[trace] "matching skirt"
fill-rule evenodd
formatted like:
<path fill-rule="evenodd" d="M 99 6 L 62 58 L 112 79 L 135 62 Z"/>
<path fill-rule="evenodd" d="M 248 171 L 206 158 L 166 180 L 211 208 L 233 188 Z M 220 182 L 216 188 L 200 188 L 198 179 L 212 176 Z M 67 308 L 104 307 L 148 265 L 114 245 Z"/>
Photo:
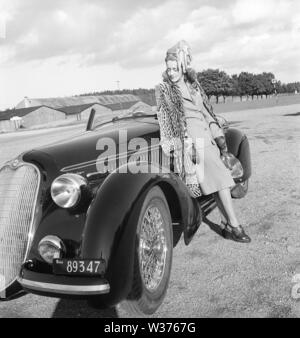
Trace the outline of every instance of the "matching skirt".
<path fill-rule="evenodd" d="M 206 195 L 228 188 L 232 187 L 236 184 L 231 176 L 230 171 L 224 164 L 220 158 L 220 151 L 218 147 L 213 140 L 211 136 L 207 137 L 207 135 L 203 138 L 205 143 L 200 146 L 194 141 L 198 138 L 202 137 L 201 132 L 203 129 L 203 119 L 199 120 L 196 118 L 187 118 L 187 131 L 189 135 L 192 139 L 196 146 L 196 149 L 201 163 L 195 166 L 197 179 L 200 186 L 203 194 Z"/>

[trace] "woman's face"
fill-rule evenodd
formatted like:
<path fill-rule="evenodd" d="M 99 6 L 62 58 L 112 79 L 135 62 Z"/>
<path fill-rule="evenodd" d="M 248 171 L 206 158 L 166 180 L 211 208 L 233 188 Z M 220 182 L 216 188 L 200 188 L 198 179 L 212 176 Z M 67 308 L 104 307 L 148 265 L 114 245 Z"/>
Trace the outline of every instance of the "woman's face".
<path fill-rule="evenodd" d="M 177 61 L 170 60 L 166 62 L 166 66 L 167 68 L 166 70 L 167 74 L 172 82 L 174 83 L 180 81 L 183 76 L 183 74 L 182 69 L 179 69 Z"/>

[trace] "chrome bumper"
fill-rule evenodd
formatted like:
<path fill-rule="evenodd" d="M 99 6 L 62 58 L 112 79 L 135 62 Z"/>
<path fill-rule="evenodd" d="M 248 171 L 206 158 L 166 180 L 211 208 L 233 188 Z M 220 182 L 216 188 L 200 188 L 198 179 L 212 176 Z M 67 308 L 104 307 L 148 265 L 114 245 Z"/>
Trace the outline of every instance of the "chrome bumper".
<path fill-rule="evenodd" d="M 109 293 L 110 289 L 110 284 L 90 285 L 74 285 L 56 284 L 52 283 L 38 282 L 22 278 L 18 278 L 18 281 L 24 289 L 41 292 L 50 293 L 70 295 L 98 295 L 105 294 Z"/>

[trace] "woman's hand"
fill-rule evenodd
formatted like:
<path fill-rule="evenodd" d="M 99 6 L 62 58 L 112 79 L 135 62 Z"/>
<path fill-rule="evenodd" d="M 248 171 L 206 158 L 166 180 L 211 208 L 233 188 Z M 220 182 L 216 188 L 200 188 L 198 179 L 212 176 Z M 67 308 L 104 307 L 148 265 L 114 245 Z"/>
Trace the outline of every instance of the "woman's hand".
<path fill-rule="evenodd" d="M 214 139 L 217 145 L 220 150 L 221 154 L 223 155 L 229 152 L 228 151 L 228 150 L 225 137 L 223 136 L 219 136 Z"/>
<path fill-rule="evenodd" d="M 223 152 L 221 156 L 221 158 L 226 167 L 230 170 L 234 169 L 233 168 L 233 167 L 230 162 L 230 156 L 228 152 Z"/>

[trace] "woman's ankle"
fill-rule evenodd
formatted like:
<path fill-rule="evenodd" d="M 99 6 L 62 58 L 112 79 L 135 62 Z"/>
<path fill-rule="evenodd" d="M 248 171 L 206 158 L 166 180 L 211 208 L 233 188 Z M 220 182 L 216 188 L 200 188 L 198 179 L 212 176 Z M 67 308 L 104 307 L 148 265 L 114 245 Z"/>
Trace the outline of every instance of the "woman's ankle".
<path fill-rule="evenodd" d="M 235 228 L 239 226 L 241 224 L 236 220 L 228 220 L 228 222 L 231 227 L 235 227 Z"/>

